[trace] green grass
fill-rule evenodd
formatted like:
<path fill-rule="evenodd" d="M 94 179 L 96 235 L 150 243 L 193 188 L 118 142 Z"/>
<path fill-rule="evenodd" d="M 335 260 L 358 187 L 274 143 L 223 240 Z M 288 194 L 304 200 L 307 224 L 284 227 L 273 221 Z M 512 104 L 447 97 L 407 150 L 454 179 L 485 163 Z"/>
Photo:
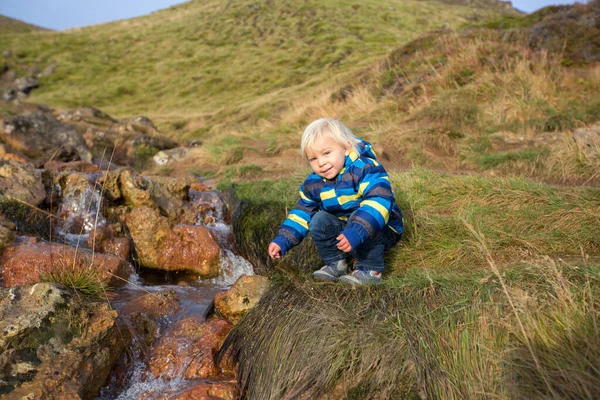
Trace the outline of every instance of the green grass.
<path fill-rule="evenodd" d="M 316 397 L 333 391 L 345 398 L 359 399 L 384 398 L 407 399 L 430 398 L 468 399 L 491 398 L 596 398 L 599 393 L 598 296 L 599 264 L 540 261 L 534 264 L 515 266 L 515 270 L 507 270 L 503 279 L 490 272 L 462 274 L 416 269 L 379 287 L 351 289 L 338 284 L 318 284 L 283 278 L 274 281 L 272 287 L 259 303 L 233 330 L 226 340 L 222 352 L 229 352 L 238 364 L 239 381 L 250 398 L 273 399 L 293 396 L 299 394 Z"/>
<path fill-rule="evenodd" d="M 105 298 L 106 292 L 109 288 L 103 280 L 98 272 L 85 265 L 61 265 L 45 273 L 40 275 L 40 280 L 43 282 L 57 283 L 62 285 L 77 294 L 79 294 L 91 300 L 95 300 Z"/>
<path fill-rule="evenodd" d="M 41 79 L 41 88 L 33 94 L 32 99 L 55 107 L 89 105 L 100 108 L 117 117 L 145 114 L 156 120 L 183 120 L 173 116 L 206 115 L 207 120 L 227 109 L 246 107 L 260 96 L 270 93 L 285 99 L 308 84 L 323 84 L 332 76 L 358 70 L 376 60 L 395 46 L 433 27 L 437 19 L 448 25 L 457 26 L 475 13 L 483 15 L 495 12 L 463 6 L 450 7 L 444 3 L 388 0 L 363 2 L 357 11 L 349 3 L 339 0 L 329 0 L 324 2 L 299 3 L 288 1 L 274 3 L 242 1 L 227 4 L 216 1 L 184 3 L 140 18 L 61 32 L 47 32 L 4 36 L 0 38 L 0 47 L 18 52 L 20 64 L 44 67 L 52 63 L 57 63 L 56 73 Z M 270 111 L 265 110 L 256 114 L 260 118 L 269 115 Z M 419 15 L 426 23 L 417 23 Z"/>
<path fill-rule="evenodd" d="M 478 249 L 466 224 L 472 224 L 485 235 L 491 252 L 501 265 L 510 265 L 521 260 L 543 256 L 560 257 L 574 257 L 584 253 L 600 257 L 600 241 L 597 235 L 600 220 L 596 211 L 600 204 L 600 191 L 593 188 L 563 188 L 534 182 L 524 178 L 489 178 L 477 176 L 458 176 L 442 174 L 420 169 L 415 169 L 404 173 L 392 173 L 390 177 L 397 201 L 405 216 L 405 230 L 401 244 L 389 255 L 386 275 L 402 275 L 407 269 L 418 268 L 458 271 L 484 270 L 488 263 Z M 241 251 L 251 254 L 255 264 L 266 270 L 272 270 L 273 265 L 266 257 L 266 248 L 290 207 L 297 201 L 297 190 L 304 177 L 296 176 L 285 180 L 238 183 L 234 187 L 236 197 L 251 205 L 246 213 L 238 214 L 241 219 L 237 241 Z M 305 247 L 290 251 L 281 268 L 307 273 L 316 268 L 320 260 Z M 257 209 L 266 210 L 257 214 Z"/>
<path fill-rule="evenodd" d="M 313 283 L 309 274 L 321 264 L 309 237 L 276 263 L 266 258 L 266 248 L 289 209 L 295 202 L 303 174 L 279 180 L 236 183 L 221 188 L 231 190 L 242 201 L 233 219 L 238 247 L 260 272 L 274 277 L 272 287 L 262 300 L 231 332 L 221 352 L 230 354 L 238 364 L 239 382 L 250 398 L 274 399 L 302 394 L 313 398 L 333 391 L 348 399 L 392 398 L 403 399 L 432 398 L 470 399 L 489 398 L 596 398 L 600 393 L 598 286 L 600 278 L 600 243 L 598 239 L 600 192 L 597 188 L 557 187 L 520 178 L 491 178 L 449 175 L 416 168 L 403 173 L 392 173 L 390 178 L 406 220 L 403 241 L 387 255 L 383 284 L 378 287 L 351 289 L 340 284 Z"/>

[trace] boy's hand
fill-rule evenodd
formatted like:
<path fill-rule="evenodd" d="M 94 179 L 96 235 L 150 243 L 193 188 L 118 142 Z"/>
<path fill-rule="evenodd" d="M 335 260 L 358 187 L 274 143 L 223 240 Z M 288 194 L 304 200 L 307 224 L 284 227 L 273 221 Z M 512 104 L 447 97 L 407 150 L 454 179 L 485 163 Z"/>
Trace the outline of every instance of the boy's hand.
<path fill-rule="evenodd" d="M 280 246 L 277 244 L 273 242 L 272 241 L 269 245 L 268 249 L 268 253 L 271 258 L 274 259 L 278 259 L 282 256 L 280 254 L 281 250 Z"/>
<path fill-rule="evenodd" d="M 346 235 L 341 234 L 335 239 L 338 240 L 337 247 L 340 250 L 347 253 L 351 251 L 352 247 L 345 236 Z"/>

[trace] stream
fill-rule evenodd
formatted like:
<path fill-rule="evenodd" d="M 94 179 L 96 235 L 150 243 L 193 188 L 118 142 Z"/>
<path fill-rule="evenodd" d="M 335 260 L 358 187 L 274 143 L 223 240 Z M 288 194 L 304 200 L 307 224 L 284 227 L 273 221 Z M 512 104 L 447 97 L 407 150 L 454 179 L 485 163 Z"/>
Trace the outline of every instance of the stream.
<path fill-rule="evenodd" d="M 132 273 L 127 284 L 113 293 L 110 305 L 120 313 L 124 306 L 136 298 L 151 293 L 175 292 L 178 297 L 179 309 L 175 313 L 158 319 L 158 332 L 155 341 L 163 335 L 170 326 L 185 318 L 194 317 L 203 320 L 217 292 L 227 289 L 243 274 L 253 275 L 252 265 L 244 259 L 234 253 L 232 229 L 223 214 L 224 206 L 222 199 L 215 192 L 201 192 L 190 190 L 190 203 L 203 206 L 204 211 L 195 224 L 209 228 L 220 247 L 220 271 L 218 277 L 211 279 L 194 279 L 191 274 L 146 269 L 142 268 Z M 97 400 L 128 399 L 151 399 L 161 395 L 181 392 L 187 388 L 200 383 L 211 382 L 210 378 L 190 381 L 183 379 L 183 370 L 178 378 L 168 380 L 156 377 L 147 370 L 147 365 L 143 347 L 135 337 L 131 346 L 127 351 L 129 369 L 123 387 L 123 379 L 118 377 L 118 373 L 111 373 Z M 93 177 L 90 177 L 90 185 L 86 190 L 66 188 L 59 212 L 63 217 L 62 225 L 56 229 L 64 241 L 74 245 L 87 242 L 92 230 L 108 224 L 102 216 L 102 196 L 93 185 Z"/>

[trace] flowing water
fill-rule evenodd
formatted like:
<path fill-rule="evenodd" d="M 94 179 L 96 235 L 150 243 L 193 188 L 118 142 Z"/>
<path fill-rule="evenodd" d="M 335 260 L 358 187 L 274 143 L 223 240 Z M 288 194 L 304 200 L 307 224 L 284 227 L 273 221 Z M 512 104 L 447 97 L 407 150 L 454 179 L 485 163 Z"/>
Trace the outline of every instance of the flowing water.
<path fill-rule="evenodd" d="M 187 274 L 160 271 L 140 270 L 131 276 L 127 285 L 117 290 L 111 304 L 118 312 L 129 302 L 148 293 L 174 292 L 178 295 L 179 309 L 175 314 L 160 318 L 158 336 L 165 333 L 169 326 L 182 319 L 192 316 L 203 319 L 216 293 L 226 289 L 243 274 L 253 275 L 252 265 L 234 253 L 231 226 L 226 221 L 224 213 L 225 207 L 220 197 L 215 193 L 198 192 L 190 190 L 190 203 L 199 210 L 197 224 L 210 229 L 221 248 L 220 257 L 220 273 L 218 277 L 209 280 L 193 279 Z M 130 359 L 127 382 L 124 388 L 116 384 L 117 378 L 112 374 L 107 385 L 102 390 L 98 400 L 121 399 L 136 399 L 145 394 L 179 392 L 189 386 L 204 382 L 211 382 L 210 379 L 187 381 L 179 378 L 168 380 L 158 379 L 148 372 L 141 344 L 134 338 L 132 345 L 128 352 Z M 64 218 L 58 229 L 59 234 L 66 242 L 76 245 L 86 242 L 93 229 L 98 226 L 106 226 L 106 221 L 102 216 L 102 203 L 100 194 L 90 180 L 90 187 L 84 190 L 65 190 L 59 214 Z"/>

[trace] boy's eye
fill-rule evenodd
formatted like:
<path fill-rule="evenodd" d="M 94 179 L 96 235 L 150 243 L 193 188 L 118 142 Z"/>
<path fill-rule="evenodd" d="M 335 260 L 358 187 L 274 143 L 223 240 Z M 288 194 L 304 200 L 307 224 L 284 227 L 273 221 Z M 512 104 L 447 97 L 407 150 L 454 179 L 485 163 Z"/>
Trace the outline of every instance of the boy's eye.
<path fill-rule="evenodd" d="M 312 162 L 316 160 L 316 158 L 311 158 L 310 157 L 309 162 Z"/>
<path fill-rule="evenodd" d="M 329 155 L 330 153 L 330 151 L 326 151 L 325 153 L 324 151 L 324 155 Z"/>

